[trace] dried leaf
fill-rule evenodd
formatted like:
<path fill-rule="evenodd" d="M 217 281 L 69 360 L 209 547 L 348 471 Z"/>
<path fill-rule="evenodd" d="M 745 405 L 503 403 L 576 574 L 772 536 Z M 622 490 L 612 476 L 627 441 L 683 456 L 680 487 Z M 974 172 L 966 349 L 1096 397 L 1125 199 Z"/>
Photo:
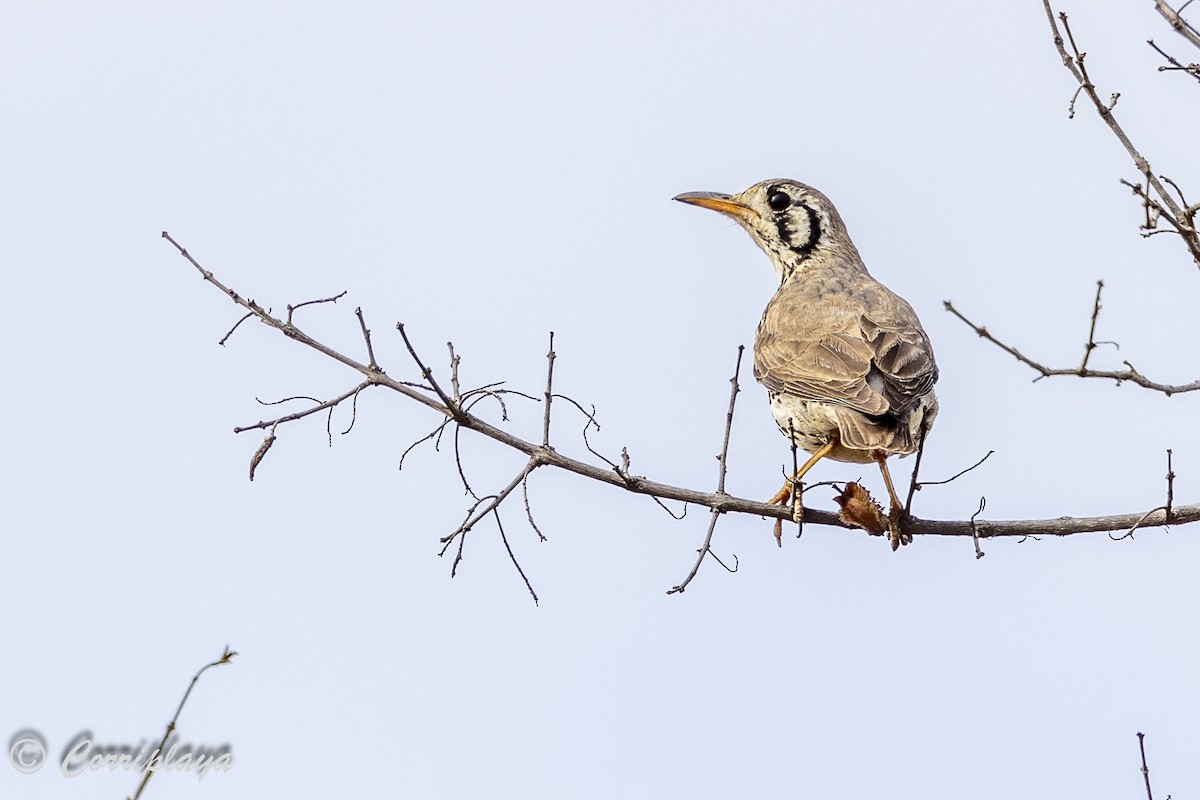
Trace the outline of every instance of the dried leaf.
<path fill-rule="evenodd" d="M 273 444 L 276 438 L 273 431 L 268 433 L 263 442 L 252 457 L 249 472 L 249 476 L 250 482 L 254 480 L 255 473 L 257 468 L 268 451 Z"/>
<path fill-rule="evenodd" d="M 845 524 L 866 529 L 871 535 L 883 535 L 888 524 L 880 505 L 874 501 L 867 490 L 859 484 L 852 482 L 846 485 L 845 490 L 834 498 L 840 507 L 839 518 Z"/>

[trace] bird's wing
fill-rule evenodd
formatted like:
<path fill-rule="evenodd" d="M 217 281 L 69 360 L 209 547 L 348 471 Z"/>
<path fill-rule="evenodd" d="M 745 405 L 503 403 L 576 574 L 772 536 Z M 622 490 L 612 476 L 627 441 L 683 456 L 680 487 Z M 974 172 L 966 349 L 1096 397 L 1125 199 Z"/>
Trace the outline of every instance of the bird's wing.
<path fill-rule="evenodd" d="M 872 387 L 866 378 L 870 374 L 873 352 L 867 342 L 849 333 L 829 333 L 803 336 L 761 328 L 756 341 L 755 370 L 756 378 L 770 390 L 784 392 L 801 398 L 844 405 L 874 417 L 887 413 L 891 407 L 884 394 Z"/>
<path fill-rule="evenodd" d="M 932 349 L 915 313 L 904 300 L 883 288 L 881 295 L 853 311 L 808 303 L 773 302 L 765 314 L 756 338 L 755 375 L 769 390 L 782 391 L 806 399 L 842 405 L 871 416 L 903 413 L 931 389 L 938 375 Z"/>
<path fill-rule="evenodd" d="M 871 304 L 860 320 L 860 330 L 874 352 L 873 363 L 882 376 L 882 391 L 894 413 L 900 414 L 911 410 L 920 398 L 931 391 L 938 377 L 938 371 L 930 342 L 915 312 L 906 301 L 880 286 L 886 297 L 885 301 Z"/>

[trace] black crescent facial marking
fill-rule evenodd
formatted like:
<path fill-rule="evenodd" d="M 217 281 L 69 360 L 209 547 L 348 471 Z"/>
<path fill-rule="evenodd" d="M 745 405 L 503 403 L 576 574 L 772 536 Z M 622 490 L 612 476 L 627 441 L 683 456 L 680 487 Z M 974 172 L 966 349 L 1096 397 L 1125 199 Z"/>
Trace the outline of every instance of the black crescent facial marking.
<path fill-rule="evenodd" d="M 820 219 L 816 211 L 803 199 L 795 200 L 772 186 L 768 191 L 768 205 L 777 212 L 773 216 L 780 239 L 788 248 L 803 258 L 809 256 L 815 248 L 822 234 Z M 796 239 L 799 233 L 791 221 L 802 211 L 807 215 L 808 227 L 807 234 L 801 242 Z M 789 205 L 781 209 L 775 209 L 774 201 L 777 194 L 783 194 L 789 201 Z"/>
<path fill-rule="evenodd" d="M 806 241 L 802 244 L 793 244 L 792 247 L 797 253 L 803 256 L 809 255 L 815 248 L 822 235 L 822 231 L 819 217 L 816 211 L 805 202 L 801 201 L 796 204 L 807 213 L 809 224 L 809 234 Z"/>

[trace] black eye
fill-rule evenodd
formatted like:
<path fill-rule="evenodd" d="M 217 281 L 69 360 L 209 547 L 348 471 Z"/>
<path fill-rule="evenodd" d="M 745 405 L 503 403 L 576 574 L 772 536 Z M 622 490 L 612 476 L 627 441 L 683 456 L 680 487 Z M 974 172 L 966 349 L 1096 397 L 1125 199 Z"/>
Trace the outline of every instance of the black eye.
<path fill-rule="evenodd" d="M 791 200 L 790 196 L 785 193 L 777 191 L 771 194 L 768 199 L 768 204 L 771 209 L 775 211 L 782 211 L 789 207 Z"/>

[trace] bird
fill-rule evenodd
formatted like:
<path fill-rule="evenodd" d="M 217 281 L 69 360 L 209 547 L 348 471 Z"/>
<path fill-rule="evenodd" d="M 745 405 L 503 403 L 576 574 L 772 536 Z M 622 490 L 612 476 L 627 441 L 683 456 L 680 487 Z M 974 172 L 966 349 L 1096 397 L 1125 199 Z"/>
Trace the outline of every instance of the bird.
<path fill-rule="evenodd" d="M 889 495 L 888 533 L 893 550 L 912 540 L 900 523 L 906 512 L 898 497 L 887 466 L 888 456 L 907 456 L 918 450 L 939 409 L 934 387 L 939 375 L 931 343 L 911 305 L 871 276 L 832 201 L 817 189 L 787 178 L 759 182 L 737 195 L 689 191 L 672 199 L 719 212 L 735 220 L 770 258 L 778 279 L 778 288 L 767 304 L 757 328 L 754 346 L 754 376 L 767 390 L 773 417 L 782 434 L 811 455 L 770 502 L 786 505 L 805 474 L 823 458 L 852 463 L 878 463 Z M 803 513 L 797 502 L 795 515 Z"/>

